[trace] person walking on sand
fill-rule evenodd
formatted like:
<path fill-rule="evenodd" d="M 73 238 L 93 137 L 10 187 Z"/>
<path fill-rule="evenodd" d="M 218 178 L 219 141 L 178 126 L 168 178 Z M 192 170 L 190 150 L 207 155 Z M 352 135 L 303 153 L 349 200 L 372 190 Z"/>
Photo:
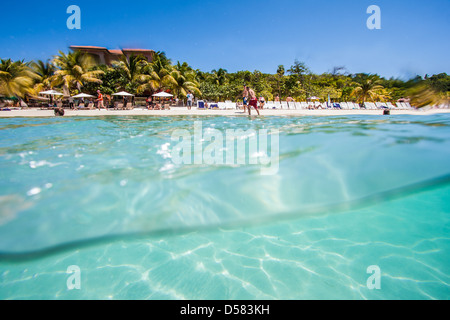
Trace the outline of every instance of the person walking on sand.
<path fill-rule="evenodd" d="M 97 106 L 98 110 L 101 110 L 101 108 L 105 108 L 106 109 L 104 106 L 103 97 L 102 92 L 101 94 L 100 90 L 97 90 L 98 96 L 96 102 L 97 100 Z"/>
<path fill-rule="evenodd" d="M 258 101 L 257 97 L 255 93 L 251 88 L 247 87 L 246 88 L 246 89 L 249 95 L 250 99 L 250 100 L 248 108 L 249 115 L 251 115 L 251 107 L 254 107 L 258 114 L 259 116 L 260 114 L 258 108 Z"/>

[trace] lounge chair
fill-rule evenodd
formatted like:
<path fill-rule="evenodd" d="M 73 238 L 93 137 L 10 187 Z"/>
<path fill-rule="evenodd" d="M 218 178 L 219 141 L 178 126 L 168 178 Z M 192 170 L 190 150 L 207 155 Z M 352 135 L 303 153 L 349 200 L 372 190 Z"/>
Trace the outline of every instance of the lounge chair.
<path fill-rule="evenodd" d="M 296 109 L 295 102 L 293 101 L 289 101 L 291 102 L 287 102 L 287 108 L 290 109 Z"/>
<path fill-rule="evenodd" d="M 377 108 L 380 109 L 384 109 L 388 108 L 386 103 L 378 102 L 375 103 Z"/>
<path fill-rule="evenodd" d="M 407 103 L 403 103 L 406 109 L 412 110 L 416 109 L 409 104 L 411 103 L 405 102 Z"/>
<path fill-rule="evenodd" d="M 205 104 L 203 100 L 199 100 L 198 102 L 197 100 L 197 108 L 200 109 L 205 109 Z"/>
<path fill-rule="evenodd" d="M 372 110 L 376 110 L 377 108 L 375 104 L 371 102 L 366 102 L 366 109 Z"/>
<path fill-rule="evenodd" d="M 265 108 L 268 109 L 275 109 L 275 105 L 273 101 L 268 101 L 267 103 L 266 101 Z"/>
<path fill-rule="evenodd" d="M 386 105 L 389 109 L 394 110 L 397 108 L 390 102 L 387 102 Z"/>
<path fill-rule="evenodd" d="M 287 101 L 283 101 L 279 104 L 281 105 L 281 109 L 289 109 L 289 106 Z"/>

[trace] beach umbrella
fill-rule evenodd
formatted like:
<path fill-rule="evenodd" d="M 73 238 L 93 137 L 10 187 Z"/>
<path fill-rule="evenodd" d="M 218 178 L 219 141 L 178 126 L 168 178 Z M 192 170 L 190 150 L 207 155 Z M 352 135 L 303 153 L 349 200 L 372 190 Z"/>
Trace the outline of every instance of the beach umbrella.
<path fill-rule="evenodd" d="M 123 91 L 121 92 L 120 92 L 112 94 L 114 96 L 135 96 L 127 92 Z"/>
<path fill-rule="evenodd" d="M 160 102 L 163 98 L 168 98 L 173 97 L 173 95 L 165 92 L 159 92 L 161 93 L 154 94 L 153 97 L 157 97 L 160 98 Z"/>
<path fill-rule="evenodd" d="M 124 104 L 125 102 L 125 97 L 133 97 L 134 95 L 124 91 L 120 92 L 112 94 L 114 96 L 122 96 L 124 100 Z"/>
<path fill-rule="evenodd" d="M 53 90 L 49 90 L 47 91 L 39 92 L 39 94 L 45 95 L 49 95 L 50 97 L 50 103 L 53 103 L 53 97 L 51 96 L 63 96 L 63 94 L 57 91 Z"/>
<path fill-rule="evenodd" d="M 39 94 L 46 95 L 52 95 L 63 96 L 63 94 L 57 91 L 53 90 L 49 90 L 47 91 L 39 92 Z"/>
<path fill-rule="evenodd" d="M 164 98 L 173 97 L 173 95 L 165 92 L 159 92 L 161 93 L 154 94 L 153 97 L 157 97 Z"/>
<path fill-rule="evenodd" d="M 94 96 L 82 93 L 77 95 L 76 95 L 71 98 L 94 98 Z"/>

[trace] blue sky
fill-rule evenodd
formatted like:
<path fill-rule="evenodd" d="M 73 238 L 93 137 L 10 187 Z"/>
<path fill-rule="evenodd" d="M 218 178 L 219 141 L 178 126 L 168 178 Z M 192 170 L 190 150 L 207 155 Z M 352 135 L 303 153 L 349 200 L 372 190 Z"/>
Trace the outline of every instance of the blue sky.
<path fill-rule="evenodd" d="M 68 52 L 68 45 L 86 45 L 103 46 L 111 49 L 132 47 L 164 51 L 174 61 L 185 61 L 195 68 L 208 71 L 222 67 L 230 72 L 241 70 L 259 70 L 266 73 L 275 73 L 278 65 L 283 64 L 287 69 L 295 60 L 304 61 L 314 73 L 328 72 L 335 66 L 344 66 L 352 73 L 377 73 L 386 77 L 408 78 L 418 74 L 450 73 L 450 40 L 449 0 L 280 0 L 276 1 L 262 0 L 221 0 L 209 1 L 191 0 L 154 1 L 150 0 L 118 1 L 98 1 L 73 0 L 43 1 L 8 1 L 2 3 L 2 18 L 0 22 L 0 57 L 26 60 L 37 59 L 46 60 L 62 50 Z M 81 30 L 69 30 L 65 24 L 70 15 L 66 13 L 68 5 L 78 5 L 81 10 Z M 365 24 L 370 15 L 365 12 L 370 5 L 378 5 L 381 9 L 381 30 L 369 30 Z"/>

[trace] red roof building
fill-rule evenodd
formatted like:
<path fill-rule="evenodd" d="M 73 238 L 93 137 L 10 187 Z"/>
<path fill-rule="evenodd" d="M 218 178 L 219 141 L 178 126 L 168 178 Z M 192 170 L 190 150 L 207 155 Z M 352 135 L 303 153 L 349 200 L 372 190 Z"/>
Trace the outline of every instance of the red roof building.
<path fill-rule="evenodd" d="M 155 51 L 146 49 L 131 49 L 129 48 L 109 50 L 109 49 L 103 47 L 91 46 L 69 46 L 74 51 L 79 51 L 84 52 L 91 55 L 96 59 L 99 64 L 103 64 L 110 65 L 115 61 L 119 60 L 120 56 L 124 55 L 128 58 L 134 55 L 136 56 L 141 55 L 145 57 L 150 63 L 153 59 Z"/>

